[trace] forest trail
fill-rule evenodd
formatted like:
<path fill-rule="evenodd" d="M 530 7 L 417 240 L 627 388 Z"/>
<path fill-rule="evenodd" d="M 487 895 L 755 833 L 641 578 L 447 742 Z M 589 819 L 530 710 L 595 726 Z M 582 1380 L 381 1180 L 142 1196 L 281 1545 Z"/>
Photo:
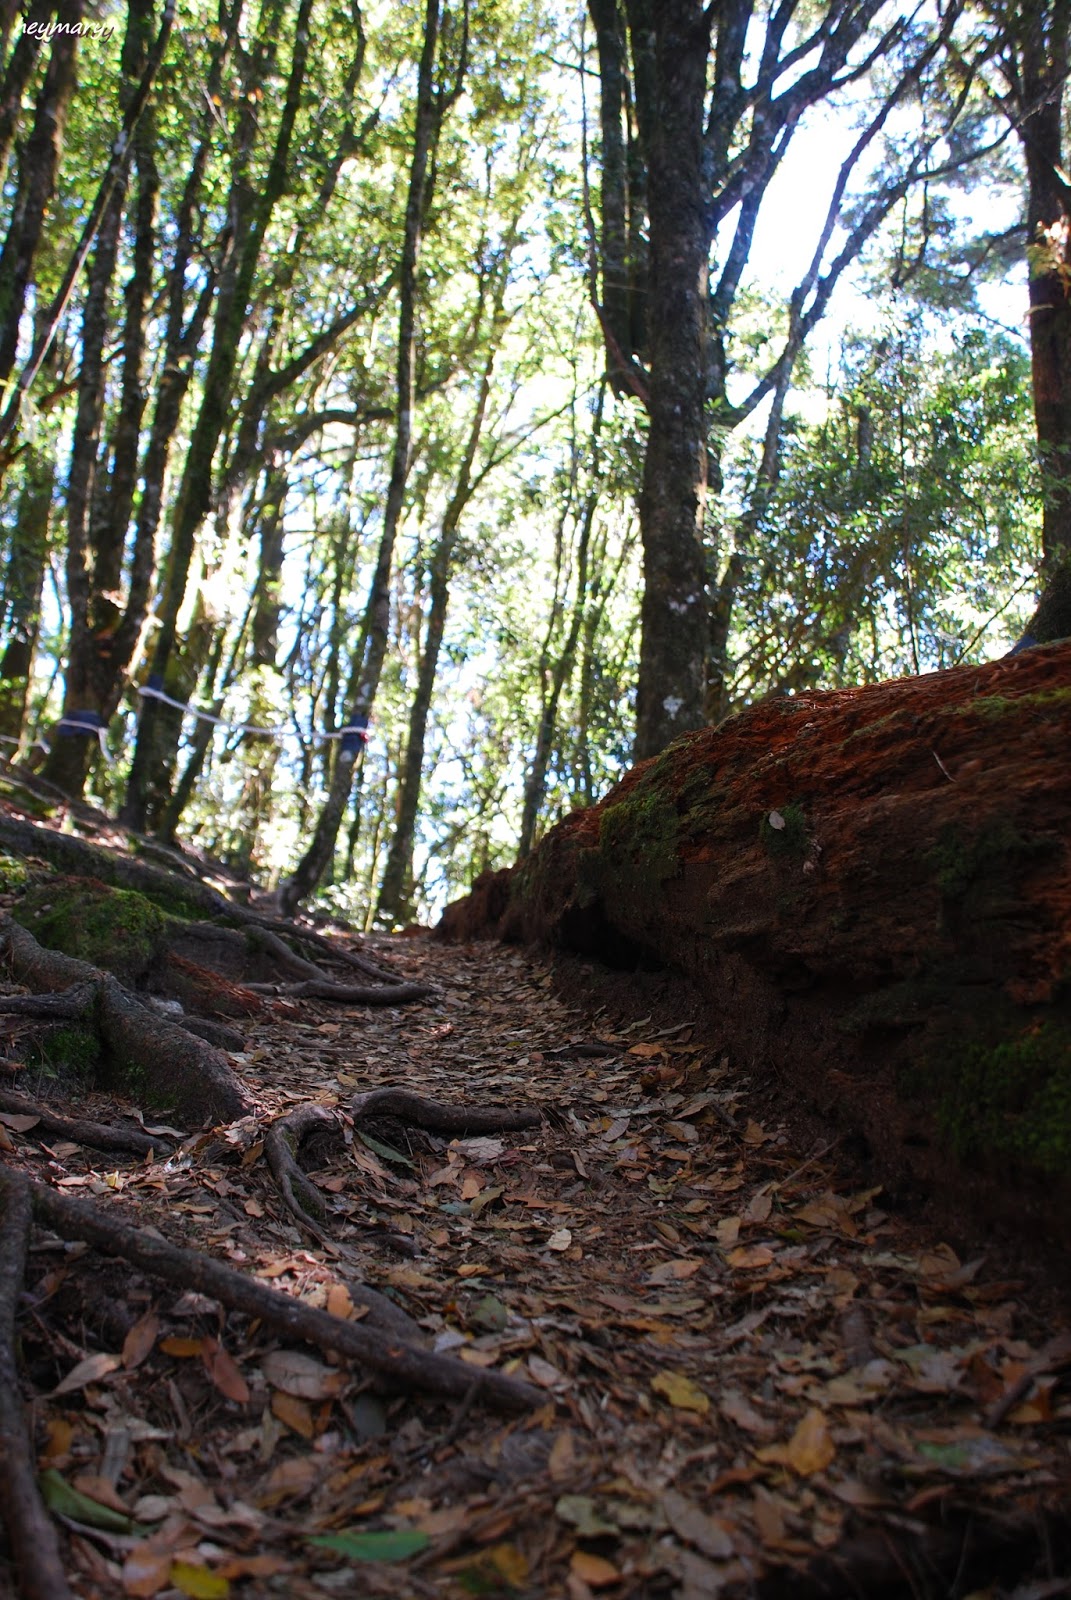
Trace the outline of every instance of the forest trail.
<path fill-rule="evenodd" d="M 124 1164 L 3 1121 L 7 1163 L 342 1316 L 350 1309 L 347 1283 L 362 1280 L 396 1298 L 436 1345 L 473 1365 L 511 1369 L 546 1394 L 542 1407 L 504 1421 L 471 1394 L 459 1403 L 373 1392 L 352 1373 L 193 1292 L 180 1294 L 96 1253 L 36 1236 L 22 1327 L 22 1366 L 37 1395 L 32 1414 L 53 1509 L 66 1516 L 70 1584 L 78 1596 L 383 1594 L 401 1596 L 639 1596 L 1061 1594 L 1065 1584 L 1070 1338 L 1017 1283 L 882 1210 L 882 1194 L 853 1185 L 825 1144 L 801 1147 L 695 1031 L 690 1018 L 597 1016 L 565 1005 L 542 959 L 493 944 L 449 947 L 421 938 L 368 940 L 368 952 L 437 989 L 423 1004 L 366 1012 L 292 1001 L 247 1027 L 248 1051 L 234 1060 L 261 1117 L 391 1084 L 466 1106 L 536 1105 L 545 1115 L 536 1132 L 454 1140 L 380 1127 L 316 1177 L 332 1208 L 322 1244 L 306 1237 L 283 1206 L 259 1152 L 233 1136 L 194 1136 L 168 1163 Z M 114 1123 L 118 1108 L 99 1096 L 79 1110 Z M 137 1535 L 107 1515 L 134 1515 Z"/>

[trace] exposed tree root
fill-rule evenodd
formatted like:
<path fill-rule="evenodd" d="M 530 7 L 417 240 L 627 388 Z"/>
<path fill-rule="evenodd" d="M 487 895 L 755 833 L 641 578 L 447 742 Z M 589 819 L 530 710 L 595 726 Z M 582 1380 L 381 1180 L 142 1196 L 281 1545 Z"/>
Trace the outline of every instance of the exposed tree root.
<path fill-rule="evenodd" d="M 297 1156 L 301 1143 L 312 1134 L 328 1133 L 336 1136 L 341 1145 L 340 1129 L 336 1118 L 328 1108 L 317 1104 L 308 1104 L 301 1107 L 274 1122 L 264 1136 L 264 1154 L 277 1185 L 288 1208 L 299 1221 L 322 1239 L 320 1229 L 327 1220 L 327 1207 L 320 1191 L 298 1164 Z"/>
<path fill-rule="evenodd" d="M 13 1091 L 0 1087 L 0 1110 L 26 1116 L 34 1116 L 41 1131 L 66 1138 L 78 1144 L 101 1150 L 126 1152 L 141 1156 L 152 1154 L 166 1155 L 174 1148 L 171 1142 L 133 1129 L 117 1128 L 91 1121 L 62 1117 L 36 1102 Z"/>
<path fill-rule="evenodd" d="M 35 1215 L 63 1238 L 83 1240 L 185 1290 L 194 1289 L 219 1301 L 228 1309 L 256 1317 L 283 1337 L 303 1340 L 350 1359 L 371 1373 L 406 1391 L 414 1389 L 447 1398 L 462 1399 L 474 1384 L 474 1369 L 458 1359 L 416 1348 L 390 1332 L 381 1332 L 366 1325 L 375 1315 L 370 1305 L 365 1321 L 344 1321 L 260 1283 L 204 1255 L 166 1242 L 153 1234 L 112 1220 L 95 1207 L 57 1193 L 41 1183 L 29 1182 Z M 489 1368 L 477 1372 L 478 1400 L 493 1409 L 516 1413 L 545 1403 L 546 1395 L 528 1383 Z M 350 1293 L 358 1299 L 359 1286 Z"/>
<path fill-rule="evenodd" d="M 423 999 L 434 992 L 431 988 L 422 984 L 399 983 L 374 987 L 339 984 L 325 977 L 284 984 L 254 983 L 247 986 L 253 993 L 267 993 L 288 998 L 312 998 L 329 1000 L 347 1004 L 382 1005 L 396 1005 Z"/>
<path fill-rule="evenodd" d="M 250 927 L 246 928 L 246 939 L 272 957 L 284 971 L 291 973 L 296 981 L 279 984 L 255 983 L 247 985 L 255 994 L 269 992 L 292 998 L 320 998 L 346 1003 L 373 1004 L 399 1004 L 424 998 L 433 992 L 429 986 L 404 982 L 376 970 L 372 963 L 364 963 L 386 981 L 376 988 L 338 983 L 319 965 L 297 955 L 280 936 L 267 927 Z"/>
<path fill-rule="evenodd" d="M 227 1060 L 218 1050 L 142 1004 L 111 975 L 78 960 L 44 948 L 24 929 L 9 918 L 0 923 L 0 941 L 16 979 L 39 993 L 61 991 L 84 990 L 85 1002 L 81 1017 L 89 1028 L 94 1029 L 119 1072 L 140 1081 L 155 1101 L 176 1106 L 179 1115 L 193 1122 L 233 1120 L 250 1110 Z"/>
<path fill-rule="evenodd" d="M 0 1391 L 0 1507 L 24 1600 L 70 1600 L 71 1592 L 65 1576 L 54 1524 L 40 1497 L 36 1484 L 35 1455 L 26 1424 L 26 1411 L 20 1387 L 15 1352 L 16 1313 L 23 1284 L 32 1218 L 29 1185 L 18 1174 L 0 1167 Z"/>
<path fill-rule="evenodd" d="M 0 815 L 0 846 L 22 857 L 39 858 L 65 874 L 95 878 L 111 886 L 140 892 L 159 906 L 179 908 L 187 915 L 198 914 L 243 928 L 293 938 L 387 984 L 401 983 L 395 973 L 291 920 L 262 913 L 231 900 L 215 888 L 190 874 L 153 865 L 132 856 L 94 845 L 69 834 L 25 820 Z M 301 959 L 288 952 L 295 962 Z"/>
<path fill-rule="evenodd" d="M 449 1104 L 422 1097 L 407 1089 L 387 1087 L 354 1096 L 350 1110 L 355 1121 L 369 1121 L 376 1117 L 389 1116 L 408 1124 L 451 1137 L 477 1136 L 533 1128 L 540 1125 L 543 1116 L 536 1108 L 473 1108 Z"/>

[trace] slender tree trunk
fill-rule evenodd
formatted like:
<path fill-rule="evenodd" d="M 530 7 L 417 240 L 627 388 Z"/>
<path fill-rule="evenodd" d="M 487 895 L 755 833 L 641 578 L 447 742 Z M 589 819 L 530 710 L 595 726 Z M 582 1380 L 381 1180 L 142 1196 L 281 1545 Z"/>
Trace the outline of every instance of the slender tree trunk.
<path fill-rule="evenodd" d="M 427 626 L 410 715 L 396 822 L 384 869 L 376 919 L 391 926 L 410 920 L 413 913 L 413 885 L 412 868 L 416 827 L 422 783 L 427 728 L 449 603 L 449 591 L 461 519 L 473 491 L 473 468 L 485 421 L 494 362 L 501 329 L 502 298 L 508 273 L 508 260 L 503 266 L 498 297 L 492 321 L 491 343 L 481 379 L 464 455 L 454 490 L 444 516 L 431 561 L 430 601 Z"/>
<path fill-rule="evenodd" d="M 558 710 L 562 693 L 572 673 L 588 607 L 588 578 L 590 546 L 600 491 L 600 463 L 599 440 L 603 414 L 604 391 L 600 390 L 591 436 L 591 482 L 583 505 L 576 559 L 576 589 L 567 635 L 550 669 L 544 650 L 542 706 L 532 758 L 526 777 L 518 849 L 518 860 L 525 858 L 533 847 L 539 814 L 545 794 L 548 769 L 557 731 Z"/>
<path fill-rule="evenodd" d="M 49 527 L 55 472 L 53 452 L 29 446 L 23 455 L 23 475 L 7 559 L 0 612 L 6 644 L 0 663 L 0 733 L 6 740 L 18 740 L 22 733 L 40 619 L 40 605 L 48 557 Z"/>
<path fill-rule="evenodd" d="M 0 384 L 6 384 L 15 364 L 19 327 L 47 212 L 54 190 L 61 152 L 67 111 L 75 83 L 78 36 L 70 31 L 81 21 L 84 0 L 63 0 L 57 18 L 68 29 L 53 36 L 48 67 L 37 99 L 33 126 L 20 160 L 17 186 L 9 227 L 0 256 Z"/>
<path fill-rule="evenodd" d="M 1035 414 L 1043 493 L 1043 548 L 1041 597 L 1025 637 L 1040 644 L 1071 634 L 1071 206 L 1066 178 L 1063 130 L 1063 94 L 1071 59 L 1071 0 L 1024 0 L 1014 15 L 1021 87 L 1019 129 L 1025 156 L 1028 181 L 1028 245 L 1031 357 Z"/>
<path fill-rule="evenodd" d="M 256 98 L 275 53 L 282 16 L 281 0 L 269 0 L 261 13 L 258 42 L 250 61 L 248 85 L 239 117 L 238 146 L 229 202 L 230 255 L 221 272 L 216 297 L 211 352 L 176 503 L 171 542 L 151 672 L 174 698 L 183 700 L 198 672 L 173 659 L 178 641 L 178 618 L 186 591 L 198 531 L 213 502 L 215 452 L 228 419 L 242 334 L 247 323 L 255 273 L 272 213 L 286 189 L 292 138 L 302 96 L 309 53 L 312 0 L 301 0 L 296 20 L 286 94 L 268 172 L 261 187 L 253 186 L 249 167 L 258 129 Z M 175 722 L 158 700 L 144 701 L 121 817 L 129 825 L 142 830 L 158 821 L 169 800 L 178 738 Z"/>
<path fill-rule="evenodd" d="M 704 209 L 702 133 L 710 23 L 699 0 L 661 0 L 655 8 L 657 113 L 649 147 L 650 287 L 647 309 L 651 360 L 649 394 L 650 422 L 640 503 L 644 572 L 635 754 L 638 760 L 656 753 L 678 735 L 703 724 L 707 634 L 706 580 L 703 539 L 707 470 L 705 404 L 708 229 Z"/>
<path fill-rule="evenodd" d="M 417 268 L 434 176 L 434 156 L 445 113 L 460 92 L 467 59 L 467 15 L 455 83 L 449 92 L 437 87 L 435 71 L 443 19 L 439 0 L 427 0 L 423 44 L 418 74 L 416 111 L 399 279 L 399 312 L 395 386 L 396 426 L 379 549 L 364 614 L 360 649 L 354 658 L 345 697 L 349 723 L 368 726 L 387 649 L 393 552 L 403 508 L 410 463 L 416 334 Z M 331 864 L 339 829 L 348 804 L 360 742 L 352 736 L 340 740 L 332 777 L 310 844 L 290 876 L 278 889 L 279 902 L 289 914 L 316 888 Z"/>

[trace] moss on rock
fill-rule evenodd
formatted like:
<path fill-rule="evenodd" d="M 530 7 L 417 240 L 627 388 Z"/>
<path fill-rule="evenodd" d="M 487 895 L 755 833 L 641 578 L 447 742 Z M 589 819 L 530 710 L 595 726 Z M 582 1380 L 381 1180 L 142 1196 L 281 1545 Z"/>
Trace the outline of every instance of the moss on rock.
<path fill-rule="evenodd" d="M 144 896 L 136 892 L 111 888 L 93 879 L 57 877 L 30 890 L 13 910 L 13 915 L 42 945 L 111 972 L 124 983 L 131 984 L 141 978 L 167 945 L 168 918 Z"/>
<path fill-rule="evenodd" d="M 952 1052 L 935 1071 L 938 1122 L 959 1158 L 991 1165 L 1010 1162 L 1037 1176 L 1066 1178 L 1071 1171 L 1071 1030 L 1060 1021 L 1039 1022 L 991 1047 L 973 1041 Z"/>

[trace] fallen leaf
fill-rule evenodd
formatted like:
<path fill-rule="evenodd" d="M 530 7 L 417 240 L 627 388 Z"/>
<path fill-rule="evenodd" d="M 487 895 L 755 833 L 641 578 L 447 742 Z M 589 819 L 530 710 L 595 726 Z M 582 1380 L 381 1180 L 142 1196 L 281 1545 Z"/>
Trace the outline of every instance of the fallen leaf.
<path fill-rule="evenodd" d="M 307 1402 L 281 1391 L 272 1394 L 271 1405 L 272 1414 L 301 1437 L 311 1440 L 315 1434 L 315 1425 L 311 1409 Z"/>
<path fill-rule="evenodd" d="M 51 1396 L 58 1396 L 79 1390 L 94 1382 L 98 1382 L 109 1375 L 122 1365 L 122 1356 L 100 1352 L 83 1359 L 61 1380 L 51 1392 Z"/>
<path fill-rule="evenodd" d="M 288 1458 L 274 1467 L 256 1498 L 257 1505 L 263 1509 L 270 1509 L 286 1499 L 303 1498 L 312 1491 L 319 1479 L 320 1469 L 310 1456 Z"/>
<path fill-rule="evenodd" d="M 767 1446 L 756 1452 L 757 1458 L 763 1462 L 787 1465 L 800 1476 L 808 1476 L 827 1467 L 835 1457 L 836 1449 L 829 1432 L 826 1416 L 820 1409 L 813 1407 L 808 1410 L 787 1443 Z"/>
<path fill-rule="evenodd" d="M 228 1399 L 239 1404 L 247 1404 L 250 1398 L 249 1387 L 233 1359 L 215 1338 L 206 1335 L 202 1341 L 202 1358 L 205 1369 L 216 1388 Z"/>
<path fill-rule="evenodd" d="M 648 1281 L 655 1283 L 662 1283 L 685 1280 L 695 1275 L 704 1264 L 703 1258 L 679 1258 L 661 1263 L 648 1273 Z"/>
<path fill-rule="evenodd" d="M 183 1560 L 177 1560 L 171 1563 L 170 1581 L 180 1592 L 194 1600 L 225 1600 L 231 1591 L 229 1581 L 206 1567 Z"/>
<path fill-rule="evenodd" d="M 335 1281 L 329 1285 L 327 1294 L 326 1307 L 329 1314 L 343 1320 L 347 1320 L 353 1317 L 354 1309 L 352 1298 L 348 1289 L 345 1284 Z"/>
<path fill-rule="evenodd" d="M 571 1494 L 560 1496 L 555 1505 L 555 1513 L 560 1520 L 575 1528 L 580 1537 L 594 1538 L 607 1534 L 615 1534 L 619 1531 L 616 1525 L 601 1515 L 593 1499 L 587 1495 Z"/>
<path fill-rule="evenodd" d="M 578 1578 L 590 1588 L 597 1589 L 618 1583 L 621 1578 L 621 1571 L 609 1561 L 598 1555 L 577 1548 L 570 1559 L 570 1569 Z"/>
<path fill-rule="evenodd" d="M 734 1553 L 734 1544 L 724 1526 L 706 1513 L 697 1504 L 678 1492 L 670 1489 L 662 1495 L 661 1504 L 669 1525 L 677 1536 L 700 1551 L 703 1555 L 716 1559 L 725 1559 Z"/>
<path fill-rule="evenodd" d="M 547 1240 L 547 1245 L 549 1249 L 559 1252 L 567 1250 L 572 1242 L 572 1232 L 567 1228 L 561 1228 L 552 1233 Z"/>
<path fill-rule="evenodd" d="M 122 1570 L 123 1593 L 135 1597 L 151 1597 L 170 1583 L 171 1552 L 148 1549 L 143 1542 L 126 1556 Z"/>
<path fill-rule="evenodd" d="M 738 1391 L 730 1390 L 723 1393 L 719 1400 L 719 1411 L 730 1421 L 745 1431 L 759 1438 L 771 1438 L 777 1430 L 771 1420 L 761 1415 L 744 1395 Z"/>
<path fill-rule="evenodd" d="M 727 1258 L 729 1265 L 738 1270 L 752 1270 L 770 1265 L 774 1259 L 774 1253 L 769 1247 L 762 1245 L 738 1247 L 730 1251 Z"/>
<path fill-rule="evenodd" d="M 124 1340 L 121 1357 L 123 1367 L 130 1371 L 139 1367 L 152 1351 L 159 1334 L 159 1319 L 154 1312 L 148 1311 L 129 1330 Z"/>
<path fill-rule="evenodd" d="M 345 1373 L 301 1352 L 280 1351 L 267 1354 L 261 1361 L 261 1369 L 272 1388 L 308 1400 L 322 1400 L 336 1396 L 345 1389 L 347 1381 Z"/>
<path fill-rule="evenodd" d="M 334 1534 L 313 1536 L 306 1541 L 314 1547 L 332 1550 L 353 1560 L 369 1562 L 395 1562 L 404 1560 L 427 1548 L 430 1542 L 430 1536 L 416 1528 L 377 1531 L 347 1530 Z"/>
<path fill-rule="evenodd" d="M 701 1414 L 707 1413 L 710 1408 L 710 1399 L 685 1373 L 667 1369 L 656 1374 L 651 1383 L 651 1388 L 666 1399 L 674 1408 Z"/>

